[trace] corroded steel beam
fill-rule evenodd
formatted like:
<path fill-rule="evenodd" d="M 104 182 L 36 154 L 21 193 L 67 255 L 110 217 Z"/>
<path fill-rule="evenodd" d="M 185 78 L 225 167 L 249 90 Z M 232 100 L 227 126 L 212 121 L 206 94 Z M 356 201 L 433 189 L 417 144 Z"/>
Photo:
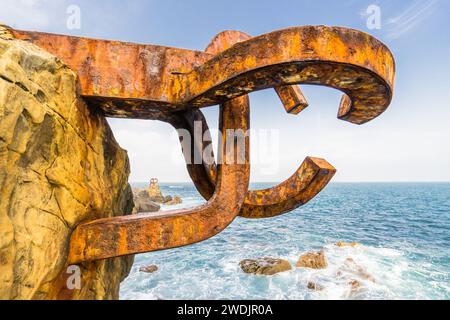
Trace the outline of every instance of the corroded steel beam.
<path fill-rule="evenodd" d="M 319 26 L 306 26 L 286 29 L 265 34 L 236 44 L 218 55 L 212 55 L 205 52 L 150 45 L 142 45 L 113 41 L 97 40 L 40 33 L 10 30 L 15 37 L 29 40 L 62 59 L 79 74 L 82 96 L 105 111 L 106 115 L 116 117 L 158 119 L 166 113 L 182 110 L 193 106 L 199 108 L 218 104 L 253 91 L 288 85 L 303 84 L 325 85 L 342 91 L 346 94 L 342 100 L 338 115 L 340 119 L 359 124 L 369 121 L 384 112 L 392 98 L 395 67 L 394 58 L 386 46 L 368 34 L 348 28 Z"/>
<path fill-rule="evenodd" d="M 191 244 L 205 240 L 217 234 L 226 228 L 235 218 L 239 214 L 249 184 L 249 139 L 247 138 L 245 144 L 245 151 L 246 155 L 245 164 L 239 164 L 233 159 L 228 159 L 226 154 L 227 136 L 226 129 L 238 129 L 242 127 L 242 123 L 249 123 L 249 105 L 247 97 L 241 97 L 230 101 L 221 106 L 220 126 L 222 134 L 222 140 L 221 155 L 223 159 L 222 164 L 217 166 L 217 186 L 214 195 L 206 204 L 195 208 L 189 209 L 111 218 L 97 220 L 79 225 L 72 234 L 70 245 L 69 263 L 73 264 L 81 262 L 178 247 Z M 234 154 L 237 154 L 238 145 L 234 142 Z"/>

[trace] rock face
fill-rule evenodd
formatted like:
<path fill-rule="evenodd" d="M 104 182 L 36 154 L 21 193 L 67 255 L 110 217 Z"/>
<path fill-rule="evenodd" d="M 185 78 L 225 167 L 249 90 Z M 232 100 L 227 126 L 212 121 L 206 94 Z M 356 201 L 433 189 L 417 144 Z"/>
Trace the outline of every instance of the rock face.
<path fill-rule="evenodd" d="M 56 58 L 28 42 L 15 40 L 0 25 L 0 299 L 118 299 L 119 285 L 131 268 L 133 256 L 81 264 L 81 287 L 78 291 L 66 289 L 68 246 L 72 230 L 82 221 L 131 213 L 133 206 L 132 192 L 128 182 L 129 164 L 126 152 L 119 147 L 104 117 L 96 111 L 89 108 L 77 95 L 77 75 Z"/>
<path fill-rule="evenodd" d="M 270 258 L 264 257 L 266 258 L 251 259 L 247 259 L 240 262 L 240 267 L 245 273 L 263 275 L 273 275 L 282 272 L 291 270 L 292 268 L 290 264 L 287 260 Z"/>
<path fill-rule="evenodd" d="M 133 192 L 134 204 L 135 205 L 133 211 L 134 214 L 141 213 L 156 212 L 160 210 L 160 205 L 159 205 L 151 200 L 149 195 L 147 191 L 145 190 L 134 190 Z"/>
<path fill-rule="evenodd" d="M 317 253 L 311 252 L 301 256 L 298 261 L 296 266 L 299 268 L 302 267 L 306 268 L 319 269 L 323 269 L 327 267 L 328 265 L 324 250 L 321 250 L 321 251 Z"/>

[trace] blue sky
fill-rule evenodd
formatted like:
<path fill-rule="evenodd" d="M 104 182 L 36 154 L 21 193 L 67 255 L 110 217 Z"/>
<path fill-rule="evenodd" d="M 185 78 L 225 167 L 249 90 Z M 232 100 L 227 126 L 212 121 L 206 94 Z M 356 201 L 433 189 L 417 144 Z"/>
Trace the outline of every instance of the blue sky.
<path fill-rule="evenodd" d="M 277 181 L 290 177 L 307 155 L 325 158 L 339 170 L 334 181 L 450 181 L 450 62 L 450 0 L 377 1 L 352 0 L 336 1 L 302 0 L 293 1 L 271 0 L 212 1 L 194 0 L 184 1 L 108 0 L 93 1 L 77 0 L 0 0 L 0 21 L 16 28 L 136 42 L 157 44 L 203 50 L 216 33 L 226 29 L 235 29 L 256 35 L 291 26 L 310 25 L 337 25 L 351 27 L 370 33 L 388 45 L 396 58 L 397 70 L 394 101 L 382 116 L 363 126 L 357 126 L 336 119 L 340 93 L 329 88 L 302 86 L 311 106 L 297 117 L 285 114 L 276 95 L 270 90 L 251 94 L 252 114 L 252 128 L 257 129 L 276 130 L 280 138 L 279 146 L 268 144 L 267 151 L 262 140 L 256 141 L 252 138 L 253 150 L 263 159 L 252 165 L 252 181 Z M 179 148 L 170 126 L 160 122 L 110 119 L 110 123 L 120 144 L 128 150 L 132 166 L 131 181 L 144 181 L 155 175 L 163 181 L 189 181 Z M 81 9 L 81 28 L 76 30 L 66 28 L 67 8 L 72 3 Z M 377 5 L 381 10 L 381 29 L 368 30 L 366 10 L 369 5 Z M 204 109 L 211 127 L 217 127 L 218 107 Z"/>

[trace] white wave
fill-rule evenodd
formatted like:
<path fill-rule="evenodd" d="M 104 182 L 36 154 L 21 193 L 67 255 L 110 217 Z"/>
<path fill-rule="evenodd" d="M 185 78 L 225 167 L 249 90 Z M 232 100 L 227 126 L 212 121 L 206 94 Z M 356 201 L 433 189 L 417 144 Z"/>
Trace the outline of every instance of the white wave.
<path fill-rule="evenodd" d="M 133 268 L 132 273 L 123 286 L 121 292 L 121 299 L 224 299 L 228 298 L 243 299 L 395 299 L 404 297 L 415 298 L 426 296 L 420 294 L 420 286 L 425 286 L 415 279 L 410 264 L 402 252 L 388 248 L 379 248 L 367 246 L 348 247 L 342 248 L 330 244 L 324 247 L 329 266 L 325 269 L 317 270 L 303 268 L 295 269 L 296 262 L 301 253 L 292 251 L 286 257 L 294 267 L 291 271 L 268 277 L 243 274 L 238 265 L 239 261 L 248 256 L 248 251 L 233 251 L 223 255 L 215 263 L 207 259 L 201 262 L 195 261 L 195 256 L 191 256 L 192 261 L 163 262 L 159 265 L 160 269 L 156 274 L 139 274 L 138 268 Z M 315 292 L 307 288 L 308 282 L 314 282 L 323 289 Z M 415 288 L 419 293 L 411 294 L 411 288 Z M 145 285 L 143 279 L 150 279 Z M 189 259 L 189 255 L 184 258 Z"/>

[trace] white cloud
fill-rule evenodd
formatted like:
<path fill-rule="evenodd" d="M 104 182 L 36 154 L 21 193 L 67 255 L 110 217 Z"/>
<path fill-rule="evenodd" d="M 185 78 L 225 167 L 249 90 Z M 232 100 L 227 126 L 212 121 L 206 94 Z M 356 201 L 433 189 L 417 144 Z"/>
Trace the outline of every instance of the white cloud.
<path fill-rule="evenodd" d="M 390 18 L 386 24 L 388 31 L 387 37 L 390 41 L 398 38 L 406 34 L 420 24 L 434 13 L 437 8 L 438 0 L 416 0 L 403 12 L 399 15 L 393 18 Z"/>
<path fill-rule="evenodd" d="M 52 20 L 53 9 L 58 5 L 62 3 L 62 1 L 36 0 L 0 0 L 0 22 L 15 28 L 30 29 L 34 29 L 39 30 L 48 28 Z"/>

